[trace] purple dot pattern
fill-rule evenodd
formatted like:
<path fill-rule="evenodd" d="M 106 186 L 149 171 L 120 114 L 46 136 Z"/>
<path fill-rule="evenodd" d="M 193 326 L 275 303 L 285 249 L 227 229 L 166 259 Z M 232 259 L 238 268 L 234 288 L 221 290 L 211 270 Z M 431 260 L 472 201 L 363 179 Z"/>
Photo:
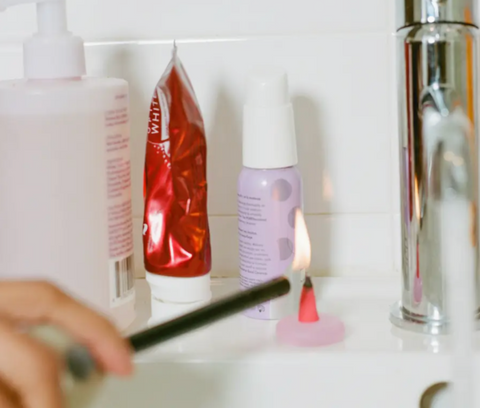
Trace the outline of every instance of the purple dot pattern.
<path fill-rule="evenodd" d="M 291 196 L 292 192 L 293 189 L 291 185 L 287 180 L 283 179 L 278 179 L 273 183 L 272 188 L 272 197 L 275 201 L 279 201 L 282 202 L 287 200 Z"/>
<path fill-rule="evenodd" d="M 279 240 L 278 238 L 279 257 L 281 261 L 283 261 L 289 259 L 292 255 L 294 251 L 294 246 L 291 240 L 287 238 L 280 238 Z"/>
<path fill-rule="evenodd" d="M 278 179 L 273 183 L 272 188 L 272 198 L 276 201 L 282 202 L 286 201 L 290 198 L 293 189 L 291 185 L 287 180 L 283 179 Z M 293 242 L 287 237 L 278 239 L 279 259 L 282 261 L 288 260 L 292 256 L 294 251 L 294 247 Z M 289 212 L 287 221 L 292 228 L 294 228 L 295 220 L 295 210 L 299 207 L 295 207 Z"/>
<path fill-rule="evenodd" d="M 292 208 L 288 215 L 288 222 L 291 227 L 291 228 L 295 228 L 295 218 L 297 209 L 300 207 L 296 206 Z"/>
<path fill-rule="evenodd" d="M 296 168 L 274 169 L 266 171 L 244 168 L 239 178 L 238 189 L 240 258 L 241 284 L 242 288 L 247 288 L 278 276 L 289 266 L 293 258 L 294 250 L 294 236 L 295 208 L 301 208 L 301 176 Z M 256 307 L 249 309 L 245 314 L 250 317 L 266 320 L 280 318 L 278 307 L 273 307 L 270 301 Z"/>

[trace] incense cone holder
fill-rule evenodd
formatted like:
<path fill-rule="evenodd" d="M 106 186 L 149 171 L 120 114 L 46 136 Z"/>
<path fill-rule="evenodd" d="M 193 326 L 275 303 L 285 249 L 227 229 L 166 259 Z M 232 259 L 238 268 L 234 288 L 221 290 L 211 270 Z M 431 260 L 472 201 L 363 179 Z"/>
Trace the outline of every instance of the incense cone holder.
<path fill-rule="evenodd" d="M 305 323 L 299 321 L 297 315 L 288 316 L 280 321 L 277 325 L 276 332 L 277 338 L 280 343 L 300 347 L 318 347 L 330 345 L 343 341 L 345 336 L 345 328 L 343 322 L 335 316 L 326 314 L 320 314 L 320 320 L 315 322 Z"/>

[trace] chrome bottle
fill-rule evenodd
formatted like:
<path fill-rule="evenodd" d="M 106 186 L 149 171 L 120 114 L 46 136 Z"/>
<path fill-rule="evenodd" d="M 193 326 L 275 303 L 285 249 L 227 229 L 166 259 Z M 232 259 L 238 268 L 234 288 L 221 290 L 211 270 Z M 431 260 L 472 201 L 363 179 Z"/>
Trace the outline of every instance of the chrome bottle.
<path fill-rule="evenodd" d="M 453 208 L 468 209 L 449 216 L 465 223 L 463 244 L 470 246 L 474 271 L 475 307 L 471 314 L 477 317 L 480 305 L 478 263 L 477 207 L 478 198 L 477 101 L 477 34 L 478 28 L 476 0 L 397 0 L 397 53 L 400 158 L 403 280 L 401 301 L 392 308 L 391 321 L 396 325 L 405 329 L 434 334 L 448 332 L 448 278 L 442 266 L 442 252 L 454 251 L 455 245 L 445 245 L 449 238 L 442 226 L 442 205 L 453 200 L 463 204 Z"/>

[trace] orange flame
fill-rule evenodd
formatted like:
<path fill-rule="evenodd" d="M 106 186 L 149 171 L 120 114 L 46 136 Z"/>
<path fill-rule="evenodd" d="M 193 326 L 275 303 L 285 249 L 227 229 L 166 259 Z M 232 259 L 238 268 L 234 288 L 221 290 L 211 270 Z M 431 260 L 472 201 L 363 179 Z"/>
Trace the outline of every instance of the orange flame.
<path fill-rule="evenodd" d="M 297 208 L 295 216 L 295 244 L 294 242 L 295 253 L 293 262 L 292 266 L 293 270 L 301 270 L 306 269 L 310 266 L 311 260 L 311 245 L 309 236 L 307 228 L 303 214 L 301 210 Z"/>

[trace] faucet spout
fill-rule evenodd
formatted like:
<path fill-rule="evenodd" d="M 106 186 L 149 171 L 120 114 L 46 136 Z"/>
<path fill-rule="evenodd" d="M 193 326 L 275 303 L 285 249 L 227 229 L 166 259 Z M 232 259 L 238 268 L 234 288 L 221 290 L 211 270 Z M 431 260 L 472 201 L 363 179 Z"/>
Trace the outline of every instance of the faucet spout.
<path fill-rule="evenodd" d="M 455 91 L 448 87 L 443 88 L 436 84 L 427 88 L 422 96 L 423 118 L 423 133 L 428 144 L 425 150 L 426 157 L 423 161 L 429 165 L 427 171 L 429 184 L 432 188 L 432 194 L 434 199 L 440 202 L 453 198 L 462 199 L 473 205 L 475 197 L 473 180 L 475 179 L 472 167 L 472 153 L 474 146 L 471 142 L 474 138 L 471 124 L 463 109 Z"/>
<path fill-rule="evenodd" d="M 405 8 L 408 25 L 398 30 L 399 70 L 399 107 L 401 182 L 402 256 L 402 300 L 392 308 L 391 321 L 400 327 L 430 334 L 448 332 L 451 320 L 448 303 L 451 268 L 445 268 L 442 258 L 453 259 L 459 252 L 470 254 L 469 265 L 474 265 L 473 284 L 475 295 L 472 313 L 480 318 L 480 283 L 478 266 L 477 207 L 478 198 L 477 173 L 478 169 L 476 99 L 475 92 L 476 76 L 477 29 L 468 12 L 463 21 L 454 1 L 447 0 L 440 2 L 425 0 L 398 0 Z M 458 227 L 455 231 L 464 231 L 461 240 L 453 238 L 444 227 L 453 223 Z M 462 0 L 463 10 L 474 10 L 474 0 Z M 427 7 L 431 2 L 443 7 L 438 10 Z M 454 15 L 457 21 L 449 23 L 447 18 Z M 415 10 L 422 12 L 415 22 Z M 459 251 L 459 244 L 465 251 Z"/>
<path fill-rule="evenodd" d="M 475 384 L 472 357 L 474 353 L 473 341 L 475 300 L 476 244 L 475 240 L 476 212 L 473 206 L 472 184 L 473 174 L 471 166 L 470 153 L 468 144 L 467 133 L 462 133 L 462 124 L 455 124 L 457 132 L 452 133 L 445 141 L 440 143 L 434 166 L 437 170 L 439 179 L 443 181 L 437 185 L 441 188 L 434 192 L 440 211 L 441 237 L 441 246 L 440 251 L 442 272 L 447 290 L 447 308 L 453 341 L 452 352 L 454 385 L 453 390 L 453 407 L 474 407 Z M 463 119 L 460 112 L 459 119 Z"/>

